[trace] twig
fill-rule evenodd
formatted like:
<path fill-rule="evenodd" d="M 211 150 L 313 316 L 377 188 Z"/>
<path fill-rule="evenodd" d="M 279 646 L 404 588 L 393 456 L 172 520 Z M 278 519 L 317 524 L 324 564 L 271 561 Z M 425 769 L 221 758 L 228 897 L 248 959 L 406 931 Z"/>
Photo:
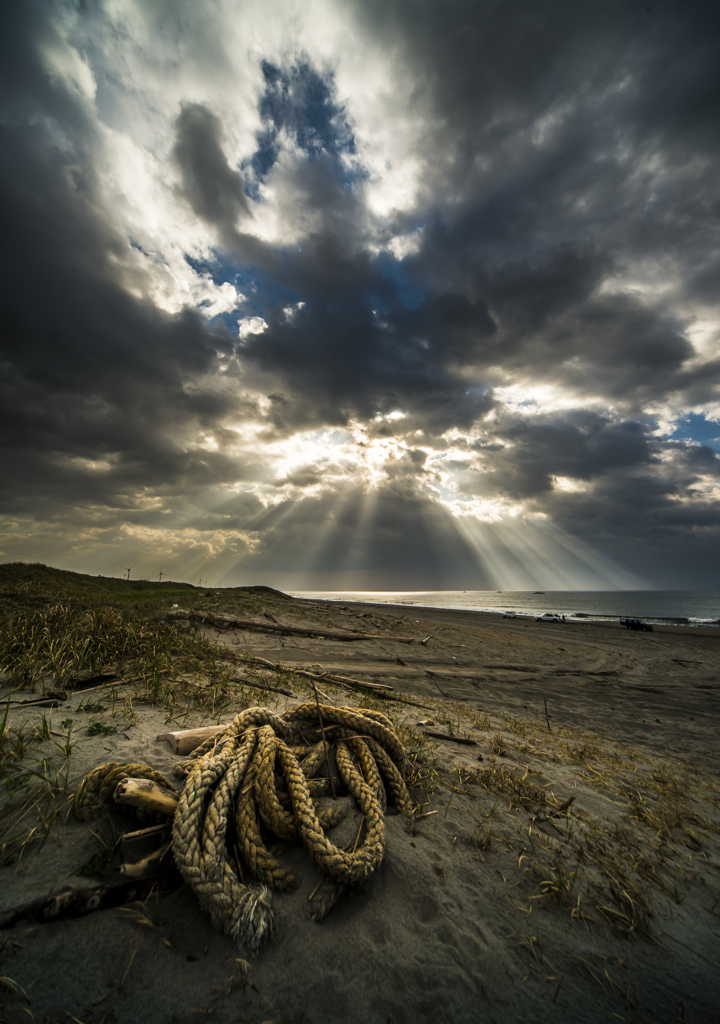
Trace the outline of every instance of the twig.
<path fill-rule="evenodd" d="M 118 991 L 121 991 L 137 953 L 141 941 L 142 935 L 138 934 L 136 942 L 131 954 L 130 959 L 123 976 L 118 987 Z"/>
<path fill-rule="evenodd" d="M 326 878 L 321 879 L 321 880 L 313 891 L 308 897 L 308 901 L 311 901 L 319 890 Z"/>
<path fill-rule="evenodd" d="M 292 698 L 297 696 L 293 693 L 285 689 L 271 686 L 271 685 L 260 684 L 249 680 L 236 680 L 251 688 L 253 688 L 273 692 Z"/>
<path fill-rule="evenodd" d="M 97 684 L 104 685 L 118 680 L 120 673 L 113 671 L 99 673 L 81 678 L 70 679 L 67 684 L 70 689 L 74 692 L 83 692 L 87 690 L 99 688 Z"/>
<path fill-rule="evenodd" d="M 315 693 L 317 709 L 323 744 L 326 765 L 330 782 L 333 799 L 337 799 L 333 777 L 329 762 L 328 749 L 321 713 L 318 693 L 317 688 L 313 682 L 313 688 Z"/>
<path fill-rule="evenodd" d="M 354 854 L 356 851 L 361 832 L 363 824 L 365 820 L 364 815 L 361 819 L 352 852 Z"/>
<path fill-rule="evenodd" d="M 450 694 L 442 690 L 437 682 L 434 677 L 434 673 L 426 669 L 426 674 L 430 677 L 430 681 L 436 686 L 441 695 L 451 700 L 467 701 L 470 698 L 466 697 L 458 697 Z"/>
<path fill-rule="evenodd" d="M 443 740 L 450 741 L 465 745 L 478 745 L 476 741 L 472 739 L 434 731 L 424 730 L 424 735 Z"/>
<path fill-rule="evenodd" d="M 132 685 L 133 679 L 126 679 L 119 675 L 111 680 L 96 685 L 76 687 L 73 688 L 72 693 L 81 693 L 86 694 L 96 690 L 100 690 L 110 688 Z"/>
<path fill-rule="evenodd" d="M 550 817 L 555 817 L 567 812 L 572 804 L 576 800 L 576 795 L 572 795 L 565 801 L 555 810 L 551 813 Z"/>
<path fill-rule="evenodd" d="M 306 670 L 295 668 L 278 663 L 273 663 L 266 659 L 256 656 L 243 656 L 236 653 L 223 651 L 220 655 L 221 658 L 231 660 L 237 663 L 252 665 L 256 666 L 260 665 L 273 671 L 290 673 L 294 675 L 316 680 L 320 679 L 334 682 L 338 685 L 350 684 L 370 690 L 390 690 L 394 688 L 389 684 L 370 683 L 324 672 L 320 673 L 313 673 Z"/>
<path fill-rule="evenodd" d="M 124 842 L 133 840 L 161 832 L 166 830 L 171 827 L 171 822 L 163 822 L 163 823 L 133 832 L 122 835 L 119 841 Z"/>
<path fill-rule="evenodd" d="M 413 701 L 398 697 L 394 695 L 382 693 L 378 693 L 377 696 L 387 700 L 397 702 L 427 710 L 434 711 L 433 707 Z"/>
<path fill-rule="evenodd" d="M 546 698 L 542 698 L 544 699 L 545 712 L 548 729 L 551 733 L 552 731 L 550 724 L 547 706 Z"/>
<path fill-rule="evenodd" d="M 314 680 L 320 679 L 342 687 L 354 686 L 369 690 L 374 692 L 379 690 L 384 691 L 395 689 L 389 684 L 371 683 L 336 674 L 324 672 L 320 673 L 313 673 L 307 670 L 299 669 L 293 670 L 288 668 L 288 671 L 293 671 L 295 675 Z"/>
<path fill-rule="evenodd" d="M 56 708 L 60 706 L 61 700 L 57 698 L 52 698 L 46 697 L 44 698 L 40 698 L 24 700 L 9 700 L 9 704 L 19 708 L 22 707 L 45 707 Z"/>

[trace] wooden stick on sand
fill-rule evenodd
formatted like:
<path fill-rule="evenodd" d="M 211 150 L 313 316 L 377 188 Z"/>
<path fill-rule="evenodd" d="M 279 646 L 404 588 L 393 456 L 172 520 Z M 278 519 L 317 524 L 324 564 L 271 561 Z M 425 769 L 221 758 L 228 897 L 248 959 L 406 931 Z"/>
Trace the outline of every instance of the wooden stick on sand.
<path fill-rule="evenodd" d="M 118 906 L 146 898 L 157 884 L 156 879 L 148 879 L 139 882 L 129 881 L 107 885 L 82 888 L 69 885 L 53 891 L 45 895 L 0 913 L 0 929 L 10 928 L 24 919 L 29 918 L 38 923 L 47 923 L 61 918 L 82 916 L 98 910 Z"/>
<path fill-rule="evenodd" d="M 179 800 L 179 794 L 170 792 L 151 780 L 139 778 L 126 778 L 119 783 L 114 792 L 114 798 L 116 802 L 141 807 L 171 816 L 175 814 Z"/>

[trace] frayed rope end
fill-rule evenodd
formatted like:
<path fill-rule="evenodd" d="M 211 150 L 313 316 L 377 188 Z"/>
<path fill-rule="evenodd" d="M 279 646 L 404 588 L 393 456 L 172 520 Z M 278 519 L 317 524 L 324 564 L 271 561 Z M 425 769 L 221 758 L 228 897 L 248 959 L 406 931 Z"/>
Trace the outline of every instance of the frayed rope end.
<path fill-rule="evenodd" d="M 258 952 L 263 943 L 273 934 L 273 912 L 270 901 L 270 894 L 266 885 L 258 888 L 248 889 L 243 895 L 233 914 L 232 922 L 229 933 L 242 949 L 254 954 Z"/>

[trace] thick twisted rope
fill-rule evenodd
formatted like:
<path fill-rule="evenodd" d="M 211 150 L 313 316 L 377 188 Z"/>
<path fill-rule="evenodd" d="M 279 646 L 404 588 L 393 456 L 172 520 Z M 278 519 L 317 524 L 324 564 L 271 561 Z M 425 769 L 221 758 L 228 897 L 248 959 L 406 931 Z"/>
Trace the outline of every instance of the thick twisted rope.
<path fill-rule="evenodd" d="M 317 703 L 298 705 L 280 716 L 258 706 L 241 712 L 220 735 L 207 740 L 175 768 L 175 774 L 186 779 L 173 820 L 173 855 L 178 868 L 211 916 L 212 923 L 254 953 L 273 928 L 267 886 L 279 891 L 295 886 L 297 880 L 265 846 L 261 827 L 283 841 L 301 840 L 311 858 L 334 883 L 331 893 L 322 898 L 312 918 L 321 920 L 348 886 L 364 881 L 382 862 L 385 843 L 384 815 L 389 798 L 402 813 L 411 813 L 411 802 L 404 780 L 405 752 L 390 720 L 379 712 L 320 705 L 324 729 L 319 728 Z M 336 787 L 342 782 L 362 810 L 365 835 L 360 847 L 350 852 L 334 845 L 324 833 L 345 815 L 339 805 L 319 812 L 313 799 L 329 790 L 330 779 L 315 777 L 328 762 L 325 742 L 335 745 Z M 165 777 L 144 765 L 112 763 L 95 770 L 84 780 L 76 798 L 77 816 L 85 816 L 110 798 L 118 782 L 130 775 L 145 777 L 169 787 Z M 245 884 L 243 867 L 261 886 Z"/>

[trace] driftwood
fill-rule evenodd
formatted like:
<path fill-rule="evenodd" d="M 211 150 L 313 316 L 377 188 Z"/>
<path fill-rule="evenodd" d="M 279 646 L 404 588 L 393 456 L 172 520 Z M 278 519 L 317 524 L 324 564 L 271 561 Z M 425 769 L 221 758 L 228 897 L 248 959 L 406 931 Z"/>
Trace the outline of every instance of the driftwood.
<path fill-rule="evenodd" d="M 185 755 L 189 753 L 211 736 L 219 735 L 227 729 L 228 725 L 218 725 L 171 732 L 157 735 L 157 741 L 167 740 L 174 754 Z"/>
<path fill-rule="evenodd" d="M 426 705 L 410 700 L 396 696 L 386 691 L 395 691 L 391 684 L 371 683 L 340 675 L 326 672 L 313 673 L 308 670 L 271 662 L 258 656 L 243 656 L 237 653 L 223 650 L 220 656 L 224 659 L 237 663 L 266 668 L 276 672 L 285 672 L 311 679 L 314 683 L 321 682 L 327 682 L 337 687 L 352 691 L 359 689 L 366 690 L 374 693 L 378 698 L 390 700 L 427 710 L 434 710 Z M 286 691 L 278 690 L 288 696 L 294 696 Z M 248 682 L 248 687 L 258 685 Z"/>
<path fill-rule="evenodd" d="M 221 629 L 233 628 L 251 631 L 276 633 L 348 642 L 369 640 L 378 641 L 390 640 L 401 643 L 426 645 L 430 637 L 420 640 L 414 637 L 400 637 L 392 635 L 381 635 L 351 632 L 284 625 L 276 622 L 238 619 L 227 616 L 221 616 L 199 611 L 180 611 L 167 613 L 166 619 L 188 619 L 211 625 Z"/>
<path fill-rule="evenodd" d="M 114 798 L 116 802 L 144 808 L 171 816 L 175 813 L 179 799 L 179 794 L 171 792 L 148 779 L 138 778 L 126 778 L 119 783 L 114 792 Z"/>
<path fill-rule="evenodd" d="M 290 670 L 315 682 L 325 682 L 340 688 L 352 691 L 358 688 L 370 691 L 378 698 L 398 702 L 428 710 L 434 709 L 417 702 L 396 696 L 393 687 L 389 684 L 381 684 L 369 683 L 330 673 L 314 674 L 304 670 Z M 387 692 L 389 689 L 392 693 Z"/>
<path fill-rule="evenodd" d="M 41 698 L 24 700 L 13 700 L 9 699 L 2 703 L 7 703 L 14 708 L 21 708 L 44 707 L 55 708 L 59 707 L 62 699 L 56 698 L 45 697 Z"/>
<path fill-rule="evenodd" d="M 395 689 L 390 684 L 372 683 L 326 672 L 313 673 L 306 669 L 301 669 L 279 663 L 274 663 L 258 656 L 243 656 L 233 652 L 223 651 L 219 656 L 237 663 L 266 668 L 278 672 L 285 672 L 317 681 L 326 680 L 346 688 L 350 685 L 373 691 L 382 691 Z M 287 696 L 296 696 L 286 691 L 278 689 L 277 691 Z M 248 681 L 247 686 L 256 687 L 255 683 Z"/>
<path fill-rule="evenodd" d="M 140 881 L 126 881 L 103 886 L 85 887 L 65 886 L 48 894 L 0 913 L 0 929 L 9 928 L 28 918 L 38 923 L 46 923 L 62 918 L 83 916 L 92 912 L 122 905 L 146 898 L 157 884 L 157 879 L 147 879 Z"/>
<path fill-rule="evenodd" d="M 390 684 L 371 683 L 344 676 L 337 674 L 325 672 L 319 673 L 313 673 L 307 670 L 293 670 L 295 674 L 315 681 L 322 680 L 330 682 L 342 687 L 357 687 L 372 691 L 391 691 L 395 688 Z"/>
<path fill-rule="evenodd" d="M 424 735 L 434 738 L 453 742 L 464 745 L 478 745 L 476 741 L 472 739 L 435 731 L 424 730 Z"/>
<path fill-rule="evenodd" d="M 326 672 L 313 673 L 308 670 L 271 662 L 258 656 L 243 656 L 234 652 L 222 651 L 220 657 L 237 663 L 266 668 L 272 671 L 289 673 L 316 681 L 326 681 L 347 689 L 356 687 L 374 692 L 391 690 L 395 689 L 390 684 L 372 683 Z M 249 687 L 275 690 L 276 688 L 260 686 L 253 682 L 247 681 Z M 288 691 L 277 688 L 276 692 L 292 697 L 296 696 Z M 380 692 L 378 696 L 384 696 Z"/>
<path fill-rule="evenodd" d="M 155 850 L 143 859 L 133 864 L 124 864 L 120 869 L 121 873 L 131 878 L 139 878 L 146 873 L 149 868 L 156 862 L 162 859 L 168 852 L 171 848 L 172 842 L 171 840 L 160 848 Z"/>
<path fill-rule="evenodd" d="M 106 670 L 98 673 L 83 675 L 70 680 L 67 685 L 72 688 L 74 692 L 80 692 L 85 690 L 98 688 L 98 684 L 107 684 L 119 679 L 119 673 L 115 670 Z"/>
<path fill-rule="evenodd" d="M 124 833 L 119 840 L 120 843 L 128 842 L 166 831 L 171 827 L 172 822 L 163 822 L 163 823 L 129 833 Z"/>
<path fill-rule="evenodd" d="M 359 688 L 372 692 L 378 698 L 406 704 L 428 710 L 434 710 L 428 706 L 405 698 L 396 696 L 392 686 L 388 684 L 373 684 L 330 673 L 318 674 L 313 674 L 304 670 L 300 670 L 295 673 L 304 676 L 318 682 L 325 682 L 340 688 L 353 691 Z M 392 693 L 386 692 L 393 689 Z"/>
<path fill-rule="evenodd" d="M 434 710 L 429 706 L 404 698 L 399 697 L 394 694 L 386 693 L 382 691 L 378 691 L 375 695 L 379 698 L 401 703 L 426 710 Z M 345 687 L 351 689 L 353 687 Z"/>

